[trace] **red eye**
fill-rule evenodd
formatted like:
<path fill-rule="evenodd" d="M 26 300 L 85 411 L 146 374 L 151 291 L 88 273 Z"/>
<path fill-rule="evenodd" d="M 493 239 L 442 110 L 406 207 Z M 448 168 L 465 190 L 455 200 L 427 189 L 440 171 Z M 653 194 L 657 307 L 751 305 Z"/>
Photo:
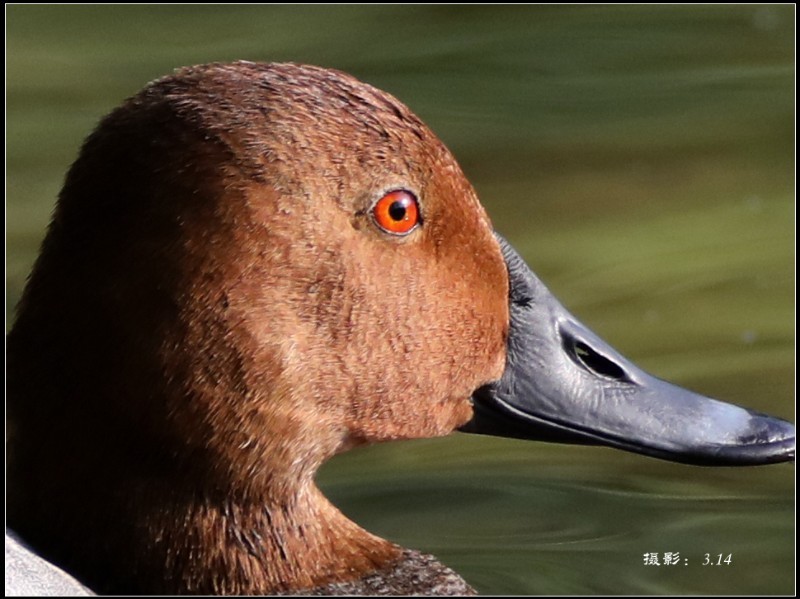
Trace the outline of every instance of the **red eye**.
<path fill-rule="evenodd" d="M 388 193 L 375 203 L 372 209 L 372 214 L 376 223 L 386 232 L 397 235 L 405 235 L 411 232 L 420 221 L 419 209 L 416 197 L 410 192 L 403 190 L 397 190 Z"/>

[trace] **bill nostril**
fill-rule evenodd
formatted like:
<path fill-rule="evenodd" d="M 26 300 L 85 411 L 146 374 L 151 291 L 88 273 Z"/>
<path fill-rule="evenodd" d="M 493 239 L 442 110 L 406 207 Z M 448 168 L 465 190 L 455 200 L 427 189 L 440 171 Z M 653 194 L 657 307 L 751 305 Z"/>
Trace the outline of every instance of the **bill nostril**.
<path fill-rule="evenodd" d="M 571 359 L 577 364 L 591 373 L 620 382 L 632 382 L 623 368 L 610 359 L 595 350 L 584 342 L 566 335 L 564 337 L 564 347 Z"/>

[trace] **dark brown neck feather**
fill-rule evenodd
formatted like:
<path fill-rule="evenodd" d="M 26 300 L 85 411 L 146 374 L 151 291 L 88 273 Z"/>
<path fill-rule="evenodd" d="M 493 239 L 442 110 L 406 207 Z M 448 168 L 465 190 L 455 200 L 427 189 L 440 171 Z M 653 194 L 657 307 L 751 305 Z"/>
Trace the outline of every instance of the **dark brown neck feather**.
<path fill-rule="evenodd" d="M 163 556 L 166 587 L 162 592 L 183 592 L 209 594 L 258 594 L 291 593 L 356 579 L 385 568 L 399 558 L 401 549 L 368 533 L 346 518 L 322 496 L 314 486 L 310 485 L 288 500 L 264 504 L 240 505 L 228 501 L 216 506 L 208 502 L 187 506 L 184 528 L 176 530 L 172 515 L 162 521 L 164 526 L 151 537 L 157 540 L 149 554 Z"/>
<path fill-rule="evenodd" d="M 260 594 L 291 593 L 359 579 L 376 571 L 383 570 L 399 559 L 402 549 L 363 530 L 332 506 L 311 482 L 293 495 L 277 499 L 248 500 L 229 493 L 185 493 L 186 483 L 172 481 L 169 485 L 152 479 L 122 484 L 117 480 L 95 485 L 78 472 L 71 488 L 84 490 L 65 496 L 63 480 L 52 485 L 61 489 L 61 496 L 47 484 L 24 490 L 25 503 L 9 503 L 9 525 L 44 556 L 67 570 L 92 589 L 102 593 L 167 594 Z"/>

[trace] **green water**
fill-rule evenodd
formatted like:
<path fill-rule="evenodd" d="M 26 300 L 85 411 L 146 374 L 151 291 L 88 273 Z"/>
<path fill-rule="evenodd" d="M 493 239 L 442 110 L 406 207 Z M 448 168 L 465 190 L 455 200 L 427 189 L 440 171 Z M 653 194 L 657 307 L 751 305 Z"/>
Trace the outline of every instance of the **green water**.
<path fill-rule="evenodd" d="M 180 65 L 238 59 L 309 62 L 343 69 L 400 97 L 451 146 L 496 224 L 572 312 L 629 357 L 656 374 L 702 392 L 794 420 L 794 6 L 755 6 L 305 7 L 7 6 L 6 315 L 10 318 L 40 242 L 64 174 L 83 139 L 102 115 L 148 81 Z M 794 592 L 794 465 L 735 470 L 691 468 L 609 450 L 550 445 L 456 435 L 451 438 L 385 445 L 345 454 L 325 466 L 318 481 L 335 503 L 364 527 L 404 545 L 435 553 L 485 593 L 790 594 Z M 679 552 L 680 564 L 645 567 L 643 553 Z M 702 565 L 706 554 L 732 556 L 731 564 Z"/>

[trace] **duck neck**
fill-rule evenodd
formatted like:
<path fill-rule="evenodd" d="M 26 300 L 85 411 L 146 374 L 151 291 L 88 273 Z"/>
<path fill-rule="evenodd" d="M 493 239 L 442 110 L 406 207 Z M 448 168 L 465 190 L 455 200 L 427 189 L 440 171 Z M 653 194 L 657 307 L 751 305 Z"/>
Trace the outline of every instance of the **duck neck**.
<path fill-rule="evenodd" d="M 48 453 L 54 462 L 45 477 L 32 477 L 18 468 L 10 470 L 17 500 L 9 503 L 9 525 L 47 558 L 63 567 L 99 593 L 240 595 L 251 594 L 299 593 L 358 581 L 372 573 L 392 570 L 403 555 L 403 549 L 360 528 L 330 503 L 313 483 L 312 472 L 299 477 L 286 477 L 267 488 L 236 489 L 195 472 L 179 472 L 165 464 L 166 472 L 154 474 L 155 466 L 142 467 L 147 454 L 140 452 L 138 461 L 112 450 L 108 452 L 85 452 L 86 459 L 62 464 L 56 451 Z M 25 459 L 24 451 L 40 452 L 39 443 L 30 448 L 21 445 L 16 452 L 22 463 L 46 463 L 45 459 Z"/>
<path fill-rule="evenodd" d="M 252 501 L 223 497 L 219 503 L 206 499 L 192 502 L 182 517 L 168 516 L 159 531 L 151 537 L 160 541 L 165 567 L 164 578 L 168 587 L 161 590 L 168 593 L 249 594 L 295 593 L 359 579 L 370 573 L 387 568 L 402 556 L 402 548 L 366 532 L 347 518 L 326 499 L 313 483 L 308 483 L 295 492 L 281 497 Z M 184 521 L 185 526 L 176 530 L 175 521 Z"/>

